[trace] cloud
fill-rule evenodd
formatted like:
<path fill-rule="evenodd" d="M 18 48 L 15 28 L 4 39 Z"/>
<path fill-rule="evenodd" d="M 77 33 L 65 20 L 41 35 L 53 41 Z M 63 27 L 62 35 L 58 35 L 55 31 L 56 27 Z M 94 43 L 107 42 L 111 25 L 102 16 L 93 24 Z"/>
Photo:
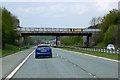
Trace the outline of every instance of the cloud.
<path fill-rule="evenodd" d="M 3 2 L 95 2 L 97 0 L 0 0 Z M 100 1 L 107 2 L 118 2 L 120 0 L 102 0 Z"/>
<path fill-rule="evenodd" d="M 96 0 L 96 6 L 97 6 L 99 11 L 105 11 L 109 9 L 109 2 L 104 2 L 101 0 Z"/>
<path fill-rule="evenodd" d="M 65 15 L 66 14 L 61 14 L 57 13 L 53 14 L 55 13 L 47 13 L 43 14 L 43 16 L 48 17 L 56 17 L 56 18 L 60 17 L 64 17 Z"/>
<path fill-rule="evenodd" d="M 69 14 L 80 15 L 86 12 L 87 11 L 87 7 L 84 6 L 79 3 L 78 5 L 78 3 L 72 4 L 62 4 L 58 3 L 56 4 L 52 4 L 39 6 L 29 7 L 22 7 L 16 8 L 17 13 L 22 13 L 20 12 L 27 14 L 39 14 L 39 13 L 44 16 L 46 15 L 47 16 L 62 17 L 63 17 L 68 14 L 71 13 Z"/>
<path fill-rule="evenodd" d="M 96 6 L 98 11 L 107 11 L 115 7 L 115 6 L 113 7 L 113 6 L 111 6 L 113 2 L 116 2 L 117 3 L 119 0 L 95 0 Z M 116 5 L 117 6 L 117 5 Z"/>
<path fill-rule="evenodd" d="M 59 13 L 63 13 L 68 12 L 80 15 L 81 14 L 83 14 L 86 10 L 87 12 L 87 8 L 86 7 L 81 5 L 77 3 L 78 4 L 63 5 L 65 4 L 58 4 L 50 6 L 49 10 L 53 12 Z"/>
<path fill-rule="evenodd" d="M 87 11 L 87 7 L 79 5 L 80 4 L 75 4 L 77 5 L 73 5 L 70 7 L 70 11 L 76 14 L 79 14 L 80 15 L 86 12 Z"/>
<path fill-rule="evenodd" d="M 23 12 L 28 14 L 35 13 L 40 13 L 44 11 L 45 9 L 42 7 L 25 7 L 27 8 L 22 7 L 20 8 L 16 8 L 16 11 L 19 12 Z"/>
<path fill-rule="evenodd" d="M 30 13 L 31 13 L 32 8 L 16 8 L 16 11 L 19 12 Z"/>
<path fill-rule="evenodd" d="M 2 2 L 93 2 L 95 0 L 2 0 Z"/>
<path fill-rule="evenodd" d="M 60 4 L 54 4 L 56 5 L 52 5 L 49 7 L 49 11 L 50 10 L 54 12 L 66 12 L 64 11 L 68 8 L 64 5 Z"/>

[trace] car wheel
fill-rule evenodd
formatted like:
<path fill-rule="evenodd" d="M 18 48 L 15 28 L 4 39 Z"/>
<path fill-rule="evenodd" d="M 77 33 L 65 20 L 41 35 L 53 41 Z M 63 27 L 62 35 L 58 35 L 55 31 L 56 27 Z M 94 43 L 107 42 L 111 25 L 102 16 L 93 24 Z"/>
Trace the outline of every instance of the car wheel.
<path fill-rule="evenodd" d="M 38 56 L 35 56 L 35 58 L 38 58 Z"/>

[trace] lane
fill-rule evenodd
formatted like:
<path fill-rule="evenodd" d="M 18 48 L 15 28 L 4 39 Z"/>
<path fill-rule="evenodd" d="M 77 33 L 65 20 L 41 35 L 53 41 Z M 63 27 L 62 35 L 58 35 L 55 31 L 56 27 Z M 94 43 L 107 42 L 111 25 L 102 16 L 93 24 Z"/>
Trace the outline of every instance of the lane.
<path fill-rule="evenodd" d="M 13 78 L 93 78 L 93 77 L 81 69 L 80 69 L 72 64 L 67 62 L 59 57 L 60 56 L 57 56 L 55 51 L 53 49 L 53 58 L 45 58 L 35 59 L 34 57 L 34 53 L 27 61 L 14 76 Z"/>
<path fill-rule="evenodd" d="M 11 73 L 21 62 L 21 60 L 22 62 L 24 58 L 31 52 L 36 48 L 34 47 L 32 48 L 18 52 L 14 54 L 10 55 L 7 56 L 2 58 L 2 78 L 5 78 L 9 73 L 10 75 L 10 71 Z"/>
<path fill-rule="evenodd" d="M 98 78 L 118 78 L 118 63 L 116 62 L 106 60 L 92 57 L 84 55 L 69 51 L 59 49 L 55 48 L 53 48 L 53 58 L 44 58 L 36 59 L 34 58 L 34 54 L 32 54 L 25 64 L 21 67 L 17 73 L 12 77 L 15 78 L 93 78 L 94 76 Z"/>
<path fill-rule="evenodd" d="M 58 55 L 61 56 L 62 56 L 72 62 L 79 65 L 79 66 L 83 68 L 89 72 L 90 72 L 95 75 L 99 78 L 118 78 L 118 62 L 116 62 L 108 60 L 98 58 L 89 56 L 83 54 L 79 54 L 75 52 L 65 50 L 61 49 L 54 49 L 55 53 L 56 51 Z"/>

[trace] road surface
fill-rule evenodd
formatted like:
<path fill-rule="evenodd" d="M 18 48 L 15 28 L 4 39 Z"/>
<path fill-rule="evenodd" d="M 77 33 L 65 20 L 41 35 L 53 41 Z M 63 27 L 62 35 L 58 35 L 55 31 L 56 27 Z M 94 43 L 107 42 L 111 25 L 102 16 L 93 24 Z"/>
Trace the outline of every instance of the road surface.
<path fill-rule="evenodd" d="M 56 48 L 54 48 L 52 49 L 53 53 L 53 58 L 45 58 L 35 59 L 34 57 L 35 53 L 33 53 L 23 65 L 16 73 L 13 77 L 14 78 L 118 78 L 118 62 L 113 61 L 104 59 L 102 59 L 95 57 L 89 56 L 82 54 L 77 53 L 75 52 L 64 50 Z M 31 51 L 34 49 L 29 49 L 31 53 Z"/>

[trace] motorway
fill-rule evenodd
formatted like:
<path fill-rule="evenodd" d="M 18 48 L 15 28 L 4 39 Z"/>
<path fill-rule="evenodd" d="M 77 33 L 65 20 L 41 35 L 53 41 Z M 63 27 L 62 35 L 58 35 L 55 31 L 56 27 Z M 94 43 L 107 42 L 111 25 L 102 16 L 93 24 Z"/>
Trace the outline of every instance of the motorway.
<path fill-rule="evenodd" d="M 52 48 L 53 56 L 53 58 L 43 58 L 35 59 L 34 57 L 35 53 L 32 53 L 32 54 L 19 70 L 16 73 L 13 77 L 14 78 L 118 78 L 118 62 L 110 60 L 103 59 L 86 55 L 82 54 L 80 54 L 76 52 L 69 51 L 56 48 Z M 8 70 L 11 68 L 7 68 L 7 66 L 3 71 L 3 78 L 7 76 L 13 69 L 12 67 L 11 70 Z M 23 52 L 24 56 L 26 53 L 26 55 L 28 54 L 36 48 L 32 48 Z M 10 61 L 6 61 L 6 65 L 3 61 L 3 67 L 5 67 L 9 62 Z M 17 60 L 14 62 L 16 62 L 15 64 L 18 65 L 17 63 L 19 63 L 22 61 L 17 62 Z M 6 59 L 6 57 L 4 57 L 3 60 L 4 62 Z M 14 69 L 16 66 L 14 65 Z M 16 55 L 15 53 L 13 56 Z M 23 60 L 23 59 L 24 58 L 20 59 Z"/>

